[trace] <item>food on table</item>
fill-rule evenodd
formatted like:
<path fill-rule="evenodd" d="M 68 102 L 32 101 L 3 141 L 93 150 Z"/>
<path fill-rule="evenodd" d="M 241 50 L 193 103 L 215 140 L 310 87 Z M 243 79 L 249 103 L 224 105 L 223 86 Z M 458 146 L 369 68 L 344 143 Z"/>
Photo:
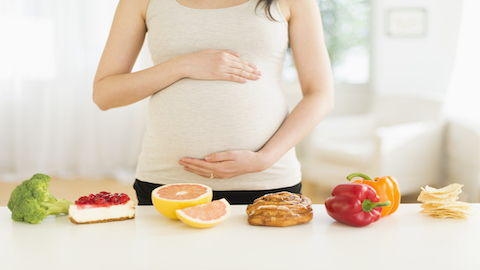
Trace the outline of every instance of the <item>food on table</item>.
<path fill-rule="evenodd" d="M 325 201 L 325 205 L 327 212 L 331 217 L 339 222 L 352 226 L 361 227 L 368 225 L 379 220 L 381 216 L 382 207 L 387 207 L 391 205 L 390 201 L 380 202 L 380 198 L 376 192 L 375 189 L 368 185 L 356 183 L 338 184 L 332 191 L 332 196 Z"/>
<path fill-rule="evenodd" d="M 302 195 L 288 192 L 281 192 L 277 193 L 271 193 L 258 198 L 252 204 L 248 205 L 246 210 L 247 212 L 249 225 L 259 225 L 283 227 L 288 226 L 307 223 L 311 221 L 313 217 L 313 212 L 311 200 L 307 197 Z"/>
<path fill-rule="evenodd" d="M 419 213 L 424 213 L 436 218 L 466 218 L 473 215 L 473 211 L 469 203 L 457 201 L 459 199 L 458 195 L 462 192 L 463 185 L 455 183 L 439 189 L 436 189 L 427 185 L 425 188 L 421 188 L 422 190 L 417 200 L 423 203 L 421 206 L 423 210 Z"/>
<path fill-rule="evenodd" d="M 126 193 L 112 193 L 103 191 L 97 194 L 92 194 L 80 197 L 76 202 L 69 207 L 69 218 L 72 223 L 82 224 L 118 221 L 135 218 L 135 204 Z"/>
<path fill-rule="evenodd" d="M 229 202 L 225 199 L 222 199 L 194 206 L 176 210 L 176 214 L 179 219 L 183 222 L 192 227 L 199 228 L 208 228 L 216 225 L 222 222 L 228 218 L 230 214 L 230 206 Z"/>
<path fill-rule="evenodd" d="M 63 199 L 56 199 L 48 190 L 49 182 L 51 179 L 48 175 L 42 174 L 34 174 L 31 179 L 24 181 L 13 190 L 8 203 L 8 207 L 12 213 L 12 219 L 15 221 L 23 221 L 35 224 L 39 223 L 49 215 L 54 215 L 67 214 L 69 207 L 73 202 Z"/>
<path fill-rule="evenodd" d="M 391 205 L 383 208 L 382 209 L 381 217 L 392 214 L 396 211 L 400 203 L 401 199 L 401 195 L 398 182 L 394 177 L 390 176 L 377 177 L 373 180 L 367 175 L 360 173 L 353 173 L 346 177 L 350 181 L 355 177 L 361 177 L 361 180 L 355 180 L 351 183 L 356 183 L 365 184 L 370 186 L 374 188 L 381 201 L 390 201 Z"/>
<path fill-rule="evenodd" d="M 171 184 L 158 187 L 152 191 L 152 202 L 158 212 L 167 217 L 173 219 L 177 219 L 176 210 L 197 205 L 206 203 L 212 201 L 213 193 L 211 188 L 205 185 L 193 183 L 181 183 L 179 184 Z"/>

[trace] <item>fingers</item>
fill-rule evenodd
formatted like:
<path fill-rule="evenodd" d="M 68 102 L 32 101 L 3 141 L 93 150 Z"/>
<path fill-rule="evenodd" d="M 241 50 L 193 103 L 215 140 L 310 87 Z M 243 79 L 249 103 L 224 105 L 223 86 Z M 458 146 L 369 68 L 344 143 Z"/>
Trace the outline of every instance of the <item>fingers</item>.
<path fill-rule="evenodd" d="M 261 73 L 254 64 L 239 58 L 239 54 L 230 51 L 226 51 L 229 55 L 228 62 L 225 66 L 223 72 L 223 79 L 238 82 L 244 83 L 248 80 L 257 80 L 261 77 Z"/>
<path fill-rule="evenodd" d="M 236 75 L 232 73 L 226 73 L 226 72 L 222 74 L 219 79 L 223 80 L 236 82 L 241 83 L 247 83 L 248 81 L 247 79 L 238 75 Z"/>
<path fill-rule="evenodd" d="M 227 50 L 207 49 L 195 53 L 189 54 L 177 59 L 181 63 L 184 68 L 182 72 L 184 77 L 203 80 L 224 80 L 245 83 L 249 80 L 259 80 L 261 73 L 254 64 L 240 58 L 240 54 Z"/>
<path fill-rule="evenodd" d="M 211 174 L 213 170 L 209 170 L 205 168 L 197 166 L 192 164 L 187 164 L 189 165 L 184 165 L 184 170 L 187 171 L 197 174 L 204 177 L 210 178 Z M 218 175 L 217 178 L 219 178 Z"/>
<path fill-rule="evenodd" d="M 248 82 L 248 80 L 256 80 L 260 79 L 260 75 L 259 71 L 255 71 L 255 70 L 252 71 L 247 68 L 243 67 L 237 67 L 225 67 L 221 75 L 221 79 L 226 80 L 237 82 L 244 83 Z"/>
<path fill-rule="evenodd" d="M 213 163 L 202 160 L 189 158 L 184 158 L 177 163 L 185 167 L 182 168 L 186 171 L 191 172 L 203 177 L 210 178 L 212 173 L 214 174 L 214 178 L 219 179 L 226 179 L 230 178 L 227 170 L 218 168 L 218 163 Z"/>
<path fill-rule="evenodd" d="M 183 166 L 185 171 L 191 172 L 203 177 L 210 178 L 212 173 L 215 179 L 229 179 L 236 175 L 235 172 L 236 171 L 232 166 L 241 157 L 241 152 L 237 151 L 225 151 L 223 152 L 217 152 L 209 155 L 204 158 L 204 160 L 200 159 L 190 158 L 186 157 L 181 159 L 178 163 Z"/>
<path fill-rule="evenodd" d="M 178 164 L 182 165 L 186 171 L 194 173 L 203 177 L 210 178 L 212 173 L 215 179 L 230 179 L 237 176 L 248 173 L 259 172 L 267 169 L 261 164 L 264 163 L 258 153 L 248 150 L 227 150 L 229 151 L 218 152 L 207 155 L 204 159 L 200 159 L 185 157 L 178 161 Z"/>
<path fill-rule="evenodd" d="M 221 50 L 228 53 L 236 57 L 240 57 L 241 56 L 237 53 L 227 50 Z"/>
<path fill-rule="evenodd" d="M 247 66 L 243 65 L 234 64 L 234 66 L 230 67 L 225 71 L 229 74 L 234 75 L 247 80 L 257 80 L 259 79 L 261 75 L 260 71 L 251 68 Z"/>
<path fill-rule="evenodd" d="M 235 159 L 235 155 L 233 152 L 229 151 L 224 151 L 226 152 L 219 152 L 211 154 L 205 157 L 205 160 L 211 162 L 229 161 Z"/>

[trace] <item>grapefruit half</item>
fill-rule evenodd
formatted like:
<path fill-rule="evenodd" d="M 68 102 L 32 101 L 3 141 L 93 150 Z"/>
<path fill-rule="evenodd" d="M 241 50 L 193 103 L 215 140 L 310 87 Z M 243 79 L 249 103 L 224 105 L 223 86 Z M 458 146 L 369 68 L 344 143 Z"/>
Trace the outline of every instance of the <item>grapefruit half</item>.
<path fill-rule="evenodd" d="M 205 185 L 193 183 L 180 183 L 178 184 L 171 184 L 158 187 L 152 191 L 152 201 L 154 206 L 158 212 L 167 217 L 173 219 L 178 219 L 175 210 L 211 202 L 213 195 L 212 189 Z"/>
<path fill-rule="evenodd" d="M 207 203 L 181 209 L 176 210 L 177 217 L 182 221 L 188 225 L 192 227 L 199 228 L 208 228 L 216 225 L 222 222 L 229 217 L 230 213 L 230 205 L 226 199 L 220 199 Z"/>

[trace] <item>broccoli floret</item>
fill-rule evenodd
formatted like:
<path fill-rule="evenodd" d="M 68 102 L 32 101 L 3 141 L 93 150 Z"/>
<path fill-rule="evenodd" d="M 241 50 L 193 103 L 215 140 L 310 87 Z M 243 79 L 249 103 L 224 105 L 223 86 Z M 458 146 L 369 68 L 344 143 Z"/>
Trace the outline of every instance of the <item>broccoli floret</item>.
<path fill-rule="evenodd" d="M 23 221 L 35 224 L 39 223 L 49 215 L 67 214 L 69 207 L 73 202 L 62 199 L 56 199 L 48 190 L 50 178 L 48 175 L 42 174 L 36 174 L 30 179 L 24 181 L 13 190 L 8 203 L 8 207 L 12 213 L 12 219 L 15 221 Z"/>

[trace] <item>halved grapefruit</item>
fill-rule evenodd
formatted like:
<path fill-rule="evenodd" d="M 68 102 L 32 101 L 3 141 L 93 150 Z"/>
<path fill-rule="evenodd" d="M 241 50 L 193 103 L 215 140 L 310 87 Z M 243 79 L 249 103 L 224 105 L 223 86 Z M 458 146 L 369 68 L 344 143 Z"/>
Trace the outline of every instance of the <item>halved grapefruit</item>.
<path fill-rule="evenodd" d="M 176 210 L 176 214 L 179 219 L 188 225 L 197 228 L 208 228 L 218 224 L 222 222 L 229 217 L 230 213 L 230 205 L 226 199 L 220 199 L 207 203 L 181 209 Z"/>
<path fill-rule="evenodd" d="M 213 195 L 212 189 L 205 185 L 193 183 L 180 183 L 178 184 L 171 184 L 158 187 L 152 191 L 152 201 L 157 211 L 167 217 L 174 219 L 178 219 L 175 210 L 211 202 Z"/>

